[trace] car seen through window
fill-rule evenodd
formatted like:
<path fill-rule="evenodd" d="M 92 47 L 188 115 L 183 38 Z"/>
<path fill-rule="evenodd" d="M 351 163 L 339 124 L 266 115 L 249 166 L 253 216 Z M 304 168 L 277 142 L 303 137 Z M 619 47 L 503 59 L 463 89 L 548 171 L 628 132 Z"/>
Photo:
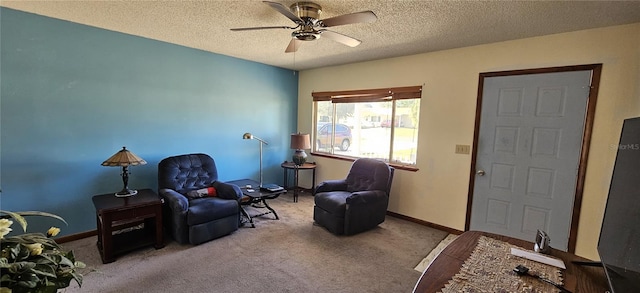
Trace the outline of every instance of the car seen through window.
<path fill-rule="evenodd" d="M 319 122 L 316 144 L 316 149 L 328 149 L 332 146 L 339 148 L 342 151 L 347 151 L 351 144 L 352 138 L 351 129 L 347 125 L 343 124 L 335 124 L 335 135 L 336 136 L 332 135 L 334 128 L 333 123 L 322 123 L 322 126 Z M 336 139 L 332 143 L 332 138 Z"/>

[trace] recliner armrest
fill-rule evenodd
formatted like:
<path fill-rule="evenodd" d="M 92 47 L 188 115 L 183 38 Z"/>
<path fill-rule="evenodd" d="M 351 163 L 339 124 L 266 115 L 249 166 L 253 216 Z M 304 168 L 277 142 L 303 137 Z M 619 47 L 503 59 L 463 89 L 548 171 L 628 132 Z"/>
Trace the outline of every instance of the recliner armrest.
<path fill-rule="evenodd" d="M 370 191 L 361 191 L 352 193 L 349 197 L 346 198 L 346 202 L 344 234 L 349 235 L 355 234 L 372 228 L 384 222 L 386 215 L 389 199 L 385 191 L 379 190 L 372 190 Z"/>
<path fill-rule="evenodd" d="M 350 196 L 346 198 L 346 204 L 351 205 L 366 205 L 374 203 L 385 202 L 389 201 L 386 192 L 379 190 L 371 190 L 369 191 L 363 191 L 353 192 Z"/>
<path fill-rule="evenodd" d="M 185 212 L 188 210 L 189 205 L 188 198 L 172 189 L 165 188 L 159 190 L 159 195 L 166 200 L 165 201 L 170 209 L 171 210 L 178 213 Z"/>
<path fill-rule="evenodd" d="M 338 180 L 329 180 L 322 182 L 316 187 L 314 191 L 314 195 L 321 192 L 340 191 L 346 191 L 347 189 L 347 184 L 346 180 L 342 179 Z"/>
<path fill-rule="evenodd" d="M 216 181 L 212 183 L 212 185 L 216 190 L 217 191 L 217 195 L 219 198 L 228 199 L 239 201 L 243 196 L 243 194 L 241 190 L 238 186 L 231 184 L 226 183 L 224 182 Z"/>

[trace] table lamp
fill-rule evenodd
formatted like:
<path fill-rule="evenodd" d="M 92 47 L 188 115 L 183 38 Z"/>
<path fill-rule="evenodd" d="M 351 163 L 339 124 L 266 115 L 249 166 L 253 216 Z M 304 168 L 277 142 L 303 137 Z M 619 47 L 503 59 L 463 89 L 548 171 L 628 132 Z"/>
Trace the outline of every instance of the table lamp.
<path fill-rule="evenodd" d="M 262 149 L 263 149 L 262 145 L 264 144 L 268 145 L 269 144 L 265 141 L 255 136 L 254 136 L 250 133 L 244 133 L 243 138 L 244 139 L 254 139 L 259 141 L 260 143 L 260 157 L 259 174 L 260 178 L 259 179 L 259 187 L 262 188 L 263 186 L 262 166 Z"/>
<path fill-rule="evenodd" d="M 311 149 L 310 142 L 310 134 L 304 134 L 298 133 L 296 134 L 291 134 L 291 139 L 290 148 L 295 150 L 295 151 L 292 157 L 294 164 L 299 166 L 304 164 L 307 158 L 307 154 L 305 153 L 304 149 Z"/>
<path fill-rule="evenodd" d="M 128 150 L 123 146 L 122 150 L 119 151 L 115 154 L 103 162 L 101 165 L 104 166 L 122 167 L 122 172 L 121 174 L 124 186 L 122 190 L 114 194 L 117 197 L 126 197 L 131 196 L 137 194 L 137 190 L 132 190 L 128 188 L 128 179 L 129 177 L 128 166 L 145 165 L 147 162 L 133 153 Z"/>

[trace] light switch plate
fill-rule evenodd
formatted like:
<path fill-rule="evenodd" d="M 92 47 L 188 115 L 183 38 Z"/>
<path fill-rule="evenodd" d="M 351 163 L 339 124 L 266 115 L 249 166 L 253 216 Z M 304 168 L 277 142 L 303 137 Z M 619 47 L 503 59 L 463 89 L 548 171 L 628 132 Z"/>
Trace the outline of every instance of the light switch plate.
<path fill-rule="evenodd" d="M 458 154 L 469 154 L 470 152 L 470 145 L 456 145 L 455 148 L 455 153 Z"/>

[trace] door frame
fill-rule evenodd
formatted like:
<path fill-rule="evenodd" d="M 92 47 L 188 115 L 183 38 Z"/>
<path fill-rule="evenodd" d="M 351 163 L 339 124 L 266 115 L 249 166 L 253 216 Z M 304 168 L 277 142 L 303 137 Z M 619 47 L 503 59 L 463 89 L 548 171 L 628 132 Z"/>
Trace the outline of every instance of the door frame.
<path fill-rule="evenodd" d="M 583 195 L 583 191 L 593 126 L 595 114 L 596 104 L 602 68 L 602 63 L 594 64 L 567 66 L 501 71 L 480 73 L 479 77 L 473 143 L 468 194 L 467 208 L 465 224 L 465 231 L 469 231 L 470 227 L 474 188 L 478 141 L 482 110 L 482 99 L 484 79 L 490 77 L 524 75 L 548 73 L 579 71 L 591 70 L 591 87 L 587 101 L 586 113 L 580 153 L 574 198 L 573 208 L 568 243 L 568 252 L 574 253 L 575 249 Z"/>

